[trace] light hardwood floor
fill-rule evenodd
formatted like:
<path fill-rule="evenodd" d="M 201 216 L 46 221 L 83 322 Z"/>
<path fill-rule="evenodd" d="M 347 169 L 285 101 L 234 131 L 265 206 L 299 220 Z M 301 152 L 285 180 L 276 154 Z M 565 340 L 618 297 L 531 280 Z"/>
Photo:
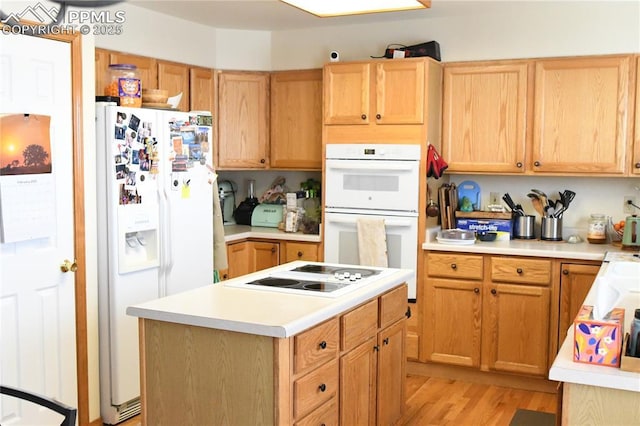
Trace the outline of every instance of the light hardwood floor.
<path fill-rule="evenodd" d="M 400 424 L 406 426 L 454 425 L 459 426 L 507 426 L 518 408 L 552 413 L 556 414 L 557 396 L 551 393 L 535 392 L 455 380 L 409 375 L 407 379 L 407 411 Z M 140 418 L 137 416 L 120 424 L 119 426 L 140 426 Z"/>

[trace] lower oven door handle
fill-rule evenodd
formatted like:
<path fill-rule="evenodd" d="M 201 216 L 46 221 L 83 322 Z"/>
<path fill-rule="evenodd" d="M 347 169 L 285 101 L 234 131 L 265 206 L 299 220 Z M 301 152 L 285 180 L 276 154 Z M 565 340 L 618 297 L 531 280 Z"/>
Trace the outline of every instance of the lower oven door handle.
<path fill-rule="evenodd" d="M 389 171 L 411 171 L 415 169 L 418 162 L 411 161 L 407 161 L 397 164 L 391 164 L 387 162 L 379 161 L 360 161 L 338 160 L 326 160 L 326 166 L 327 170 L 333 169 L 340 170 L 370 170 L 374 172 L 382 170 Z"/>
<path fill-rule="evenodd" d="M 396 219 L 385 219 L 384 223 L 386 227 L 411 227 L 414 222 L 410 220 Z M 356 224 L 357 220 L 356 218 L 331 218 L 327 216 L 326 218 L 327 222 L 343 224 Z"/>

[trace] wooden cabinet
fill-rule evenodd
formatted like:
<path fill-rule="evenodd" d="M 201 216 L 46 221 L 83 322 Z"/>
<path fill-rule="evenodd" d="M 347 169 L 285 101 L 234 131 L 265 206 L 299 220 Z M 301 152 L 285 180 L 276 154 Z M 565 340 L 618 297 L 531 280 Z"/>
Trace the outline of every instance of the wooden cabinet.
<path fill-rule="evenodd" d="M 405 315 L 407 295 L 407 286 L 401 286 L 358 308 L 342 316 L 341 321 L 341 342 L 343 353 L 340 359 L 341 376 L 340 391 L 340 422 L 344 425 L 367 424 L 390 425 L 396 423 L 403 413 L 405 406 L 405 373 L 406 355 L 405 351 L 406 325 Z"/>
<path fill-rule="evenodd" d="M 448 172 L 496 172 L 521 173 L 525 171 L 527 136 L 526 127 L 527 121 L 528 81 L 530 65 L 524 61 L 495 61 L 490 62 L 447 64 L 444 70 L 443 85 L 443 131 L 442 154 L 449 166 Z"/>
<path fill-rule="evenodd" d="M 253 272 L 279 265 L 279 254 L 280 250 L 279 243 L 260 241 L 244 241 L 227 245 L 228 269 L 227 278 L 235 278 Z"/>
<path fill-rule="evenodd" d="M 630 56 L 613 56 L 537 60 L 535 66 L 535 101 L 531 165 L 534 172 L 540 173 L 599 174 L 621 174 L 625 172 L 625 155 L 630 136 L 630 116 L 632 96 L 629 92 L 630 82 Z"/>
<path fill-rule="evenodd" d="M 110 55 L 109 51 L 102 49 L 95 49 L 95 96 L 101 96 L 105 95 L 105 87 L 108 85 L 107 72 L 110 62 Z"/>
<path fill-rule="evenodd" d="M 182 93 L 182 96 L 177 108 L 181 111 L 190 111 L 190 90 L 189 81 L 190 73 L 188 65 L 163 61 L 158 61 L 158 87 L 168 91 L 170 97 Z"/>
<path fill-rule="evenodd" d="M 270 168 L 314 170 L 322 170 L 322 70 L 318 69 L 308 70 L 275 72 L 271 74 L 270 89 L 271 93 L 270 126 L 271 130 L 270 147 Z"/>
<path fill-rule="evenodd" d="M 142 88 L 154 89 L 159 88 L 158 83 L 158 76 L 157 61 L 153 58 L 136 55 L 117 52 L 109 52 L 110 61 L 107 65 L 107 70 L 109 64 L 132 64 L 136 66 L 141 82 Z"/>
<path fill-rule="evenodd" d="M 398 422 L 405 410 L 405 379 L 404 334 L 406 330 L 404 312 L 407 296 L 407 285 L 402 285 L 291 337 L 277 338 L 146 319 L 140 319 L 141 341 L 141 397 L 144 409 L 142 421 L 144 425 L 167 424 L 199 424 L 350 425 L 365 424 L 390 425 Z M 364 320 L 368 325 L 361 328 L 359 320 Z M 211 405 L 212 400 L 225 402 Z"/>
<path fill-rule="evenodd" d="M 212 69 L 197 67 L 191 67 L 189 70 L 189 91 L 190 111 L 205 111 L 214 112 L 215 88 L 214 77 L 214 73 Z"/>
<path fill-rule="evenodd" d="M 635 97 L 636 101 L 635 108 L 635 119 L 633 147 L 631 157 L 631 164 L 629 165 L 629 169 L 632 175 L 636 175 L 640 174 L 640 57 L 636 57 L 636 92 Z"/>
<path fill-rule="evenodd" d="M 558 348 L 560 347 L 566 336 L 568 329 L 572 326 L 573 322 L 581 307 L 599 271 L 600 267 L 600 263 L 567 263 L 561 263 L 560 290 L 560 303 L 558 337 Z"/>
<path fill-rule="evenodd" d="M 370 123 L 383 124 L 422 124 L 424 119 L 425 60 L 405 60 L 339 63 L 326 64 L 324 71 L 324 88 L 325 98 L 324 125 L 342 125 L 346 124 L 365 125 Z"/>
<path fill-rule="evenodd" d="M 281 243 L 281 249 L 283 250 L 282 263 L 285 263 L 297 260 L 318 261 L 320 257 L 319 254 L 319 243 L 307 242 L 288 241 Z"/>
<path fill-rule="evenodd" d="M 426 285 L 425 325 L 426 361 L 479 368 L 486 371 L 497 371 L 539 376 L 547 375 L 550 335 L 552 269 L 551 261 L 516 257 L 508 257 L 437 252 L 430 252 L 425 255 Z"/>
<path fill-rule="evenodd" d="M 269 138 L 269 73 L 258 72 L 218 71 L 218 113 L 217 166 L 222 169 L 266 168 L 269 160 L 268 144 Z"/>

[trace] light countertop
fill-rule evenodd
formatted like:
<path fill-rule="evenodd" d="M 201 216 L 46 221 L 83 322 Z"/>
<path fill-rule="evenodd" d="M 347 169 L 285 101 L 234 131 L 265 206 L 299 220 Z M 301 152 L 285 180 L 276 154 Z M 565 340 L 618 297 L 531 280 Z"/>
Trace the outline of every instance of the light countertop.
<path fill-rule="evenodd" d="M 555 359 L 549 374 L 550 380 L 629 391 L 640 392 L 640 373 L 626 371 L 613 367 L 573 362 L 574 329 L 572 325 L 569 329 L 566 337 Z M 630 286 L 634 291 L 620 291 L 615 301 L 612 302 L 614 306 L 625 308 L 624 332 L 628 332 L 635 308 L 640 308 L 640 277 L 630 277 Z M 593 285 L 584 301 L 583 305 L 595 305 L 601 290 L 600 286 L 607 285 L 610 278 L 604 278 L 615 263 L 604 262 L 602 265 Z"/>
<path fill-rule="evenodd" d="M 556 242 L 536 240 L 521 240 L 517 239 L 502 241 L 485 242 L 477 241 L 473 244 L 467 245 L 460 245 L 444 244 L 437 241 L 436 236 L 440 228 L 429 228 L 427 232 L 425 241 L 422 245 L 422 250 L 444 251 L 486 254 L 513 255 L 569 259 L 602 261 L 606 252 L 621 251 L 621 248 L 611 244 L 592 244 L 585 241 L 578 243 L 570 243 L 563 241 Z"/>
<path fill-rule="evenodd" d="M 259 227 L 253 227 L 246 225 L 224 225 L 225 237 L 225 242 L 232 242 L 252 238 L 260 238 L 278 240 L 282 240 L 308 242 L 321 242 L 320 235 L 316 234 L 305 234 L 301 232 L 297 232 L 295 233 L 282 231 L 277 228 Z"/>
<path fill-rule="evenodd" d="M 224 285 L 242 281 L 246 282 L 266 277 L 271 273 L 286 270 L 309 263 L 304 261 L 295 261 L 226 281 L 136 305 L 127 308 L 128 315 L 149 319 L 281 338 L 289 337 L 344 312 L 405 282 L 415 274 L 413 270 L 395 269 L 379 279 L 339 297 L 331 298 L 314 295 L 310 292 L 298 294 L 283 293 L 275 291 L 240 288 Z"/>

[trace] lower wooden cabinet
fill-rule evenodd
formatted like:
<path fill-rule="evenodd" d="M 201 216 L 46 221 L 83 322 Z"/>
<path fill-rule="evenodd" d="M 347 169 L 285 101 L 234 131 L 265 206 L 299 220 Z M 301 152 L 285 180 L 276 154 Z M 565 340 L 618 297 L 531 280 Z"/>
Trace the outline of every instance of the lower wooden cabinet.
<path fill-rule="evenodd" d="M 316 261 L 320 261 L 319 248 L 320 244 L 313 242 L 283 241 L 279 242 L 271 240 L 248 240 L 227 244 L 228 270 L 223 279 L 234 278 L 284 263 L 297 260 Z"/>
<path fill-rule="evenodd" d="M 425 323 L 426 361 L 479 368 L 485 371 L 517 373 L 534 376 L 546 376 L 549 365 L 549 349 L 552 338 L 556 338 L 549 319 L 553 317 L 551 299 L 552 275 L 552 261 L 547 259 L 537 259 L 508 256 L 474 255 L 454 253 L 429 253 L 425 255 L 426 287 Z"/>
<path fill-rule="evenodd" d="M 566 336 L 568 330 L 579 311 L 591 287 L 600 268 L 600 262 L 588 263 L 572 263 L 566 262 L 561 264 L 560 287 L 560 306 L 558 336 L 558 348 L 560 347 Z"/>

